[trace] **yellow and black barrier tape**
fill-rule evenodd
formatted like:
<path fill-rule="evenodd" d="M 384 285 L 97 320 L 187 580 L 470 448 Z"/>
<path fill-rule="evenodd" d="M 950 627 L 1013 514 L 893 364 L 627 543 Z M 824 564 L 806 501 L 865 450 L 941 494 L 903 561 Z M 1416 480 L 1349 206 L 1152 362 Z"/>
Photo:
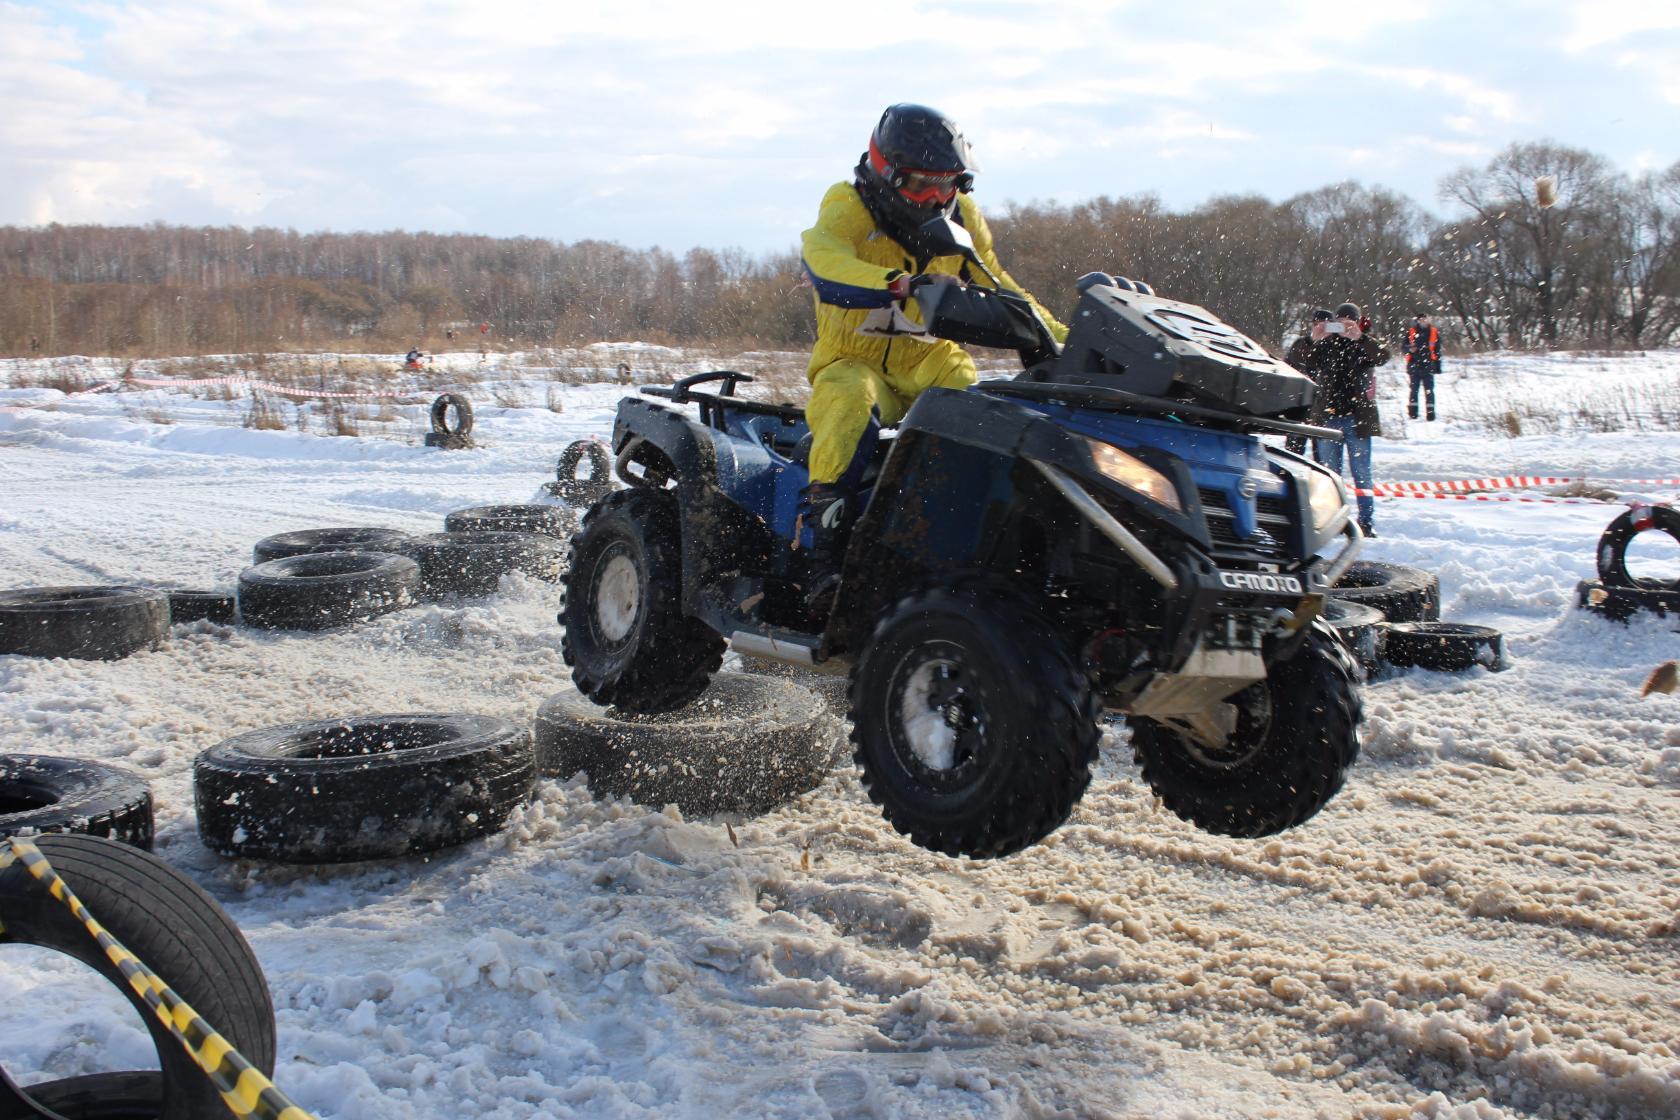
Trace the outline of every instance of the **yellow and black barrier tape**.
<path fill-rule="evenodd" d="M 292 1102 L 153 972 L 100 925 L 32 842 L 13 836 L 0 851 L 0 869 L 17 859 L 58 900 L 66 905 L 87 930 L 128 983 L 210 1079 L 232 1113 L 243 1120 L 317 1120 L 313 1115 Z"/>

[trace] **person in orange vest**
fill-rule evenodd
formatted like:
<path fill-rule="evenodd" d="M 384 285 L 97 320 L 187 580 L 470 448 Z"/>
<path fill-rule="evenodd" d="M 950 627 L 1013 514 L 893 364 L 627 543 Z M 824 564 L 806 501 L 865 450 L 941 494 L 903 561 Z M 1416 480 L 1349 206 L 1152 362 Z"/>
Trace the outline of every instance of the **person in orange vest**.
<path fill-rule="evenodd" d="M 1431 324 L 1429 313 L 1419 313 L 1406 334 L 1402 350 L 1407 359 L 1410 384 L 1408 400 L 1408 417 L 1415 420 L 1419 418 L 1419 397 L 1421 386 L 1426 421 L 1436 420 L 1435 379 L 1441 368 L 1439 331 Z"/>

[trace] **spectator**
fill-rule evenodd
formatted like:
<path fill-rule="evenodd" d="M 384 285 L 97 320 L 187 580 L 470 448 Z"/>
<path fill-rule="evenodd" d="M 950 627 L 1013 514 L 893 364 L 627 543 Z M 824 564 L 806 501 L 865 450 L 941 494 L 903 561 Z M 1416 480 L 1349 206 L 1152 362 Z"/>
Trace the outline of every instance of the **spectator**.
<path fill-rule="evenodd" d="M 1312 325 L 1330 321 L 1335 317 L 1329 309 L 1320 308 L 1314 310 L 1308 333 L 1302 334 L 1291 344 L 1286 353 L 1285 363 L 1312 379 L 1312 374 L 1308 367 L 1313 340 L 1310 331 Z M 1285 446 L 1286 450 L 1298 454 L 1304 454 L 1306 449 L 1306 436 L 1291 435 L 1286 437 Z"/>
<path fill-rule="evenodd" d="M 455 339 L 455 330 L 452 328 L 446 328 L 446 339 L 452 343 Z"/>
<path fill-rule="evenodd" d="M 1432 326 L 1428 312 L 1417 314 L 1412 326 L 1408 329 L 1402 351 L 1406 356 L 1409 379 L 1409 389 L 1407 411 L 1410 419 L 1419 419 L 1420 386 L 1422 390 L 1426 421 L 1434 421 L 1436 417 L 1435 378 L 1441 369 L 1439 331 Z"/>
<path fill-rule="evenodd" d="M 1374 369 L 1390 360 L 1390 352 L 1360 328 L 1361 309 L 1351 302 L 1340 305 L 1329 320 L 1314 318 L 1307 347 L 1291 347 L 1291 358 L 1301 360 L 1301 369 L 1318 384 L 1313 421 L 1343 433 L 1343 440 L 1315 440 L 1316 460 L 1340 474 L 1344 447 L 1356 489 L 1368 490 L 1372 487 L 1371 438 L 1381 431 L 1376 404 Z M 1374 537 L 1374 500 L 1368 493 L 1357 496 L 1359 526 L 1366 535 Z"/>
<path fill-rule="evenodd" d="M 421 358 L 424 356 L 422 351 L 419 347 L 414 347 L 406 354 L 404 368 L 411 370 L 416 370 L 422 368 Z"/>

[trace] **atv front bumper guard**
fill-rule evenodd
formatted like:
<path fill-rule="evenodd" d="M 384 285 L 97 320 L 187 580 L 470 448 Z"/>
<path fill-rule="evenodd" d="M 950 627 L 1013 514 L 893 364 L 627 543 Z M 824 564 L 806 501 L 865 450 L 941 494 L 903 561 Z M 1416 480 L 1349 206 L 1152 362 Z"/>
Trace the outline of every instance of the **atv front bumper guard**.
<path fill-rule="evenodd" d="M 1043 461 L 1027 458 L 1028 462 L 1036 469 L 1100 532 L 1136 563 L 1170 594 L 1180 591 L 1180 579 L 1166 563 L 1091 496 L 1078 481 L 1061 469 Z M 1305 568 L 1303 590 L 1306 594 L 1321 593 L 1334 585 L 1350 566 L 1363 546 L 1364 536 L 1344 508 L 1340 532 L 1348 541 L 1334 558 L 1321 558 Z M 1318 612 L 1315 605 L 1302 617 L 1303 604 L 1294 611 L 1281 612 L 1275 624 L 1278 629 L 1294 631 L 1309 623 Z"/>

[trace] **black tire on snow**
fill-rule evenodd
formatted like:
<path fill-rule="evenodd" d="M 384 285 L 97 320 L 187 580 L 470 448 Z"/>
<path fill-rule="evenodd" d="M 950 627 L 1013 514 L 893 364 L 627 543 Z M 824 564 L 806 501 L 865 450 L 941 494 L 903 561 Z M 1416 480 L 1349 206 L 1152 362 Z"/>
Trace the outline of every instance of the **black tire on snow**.
<path fill-rule="evenodd" d="M 164 1087 L 162 1073 L 154 1069 L 84 1075 L 39 1083 L 27 1087 L 26 1094 L 35 1105 L 49 1109 L 66 1120 L 156 1120 L 163 1115 Z"/>
<path fill-rule="evenodd" d="M 97 835 L 150 851 L 154 836 L 154 803 L 147 781 L 134 771 L 105 763 L 42 755 L 0 754 L 0 837 L 65 832 Z"/>
<path fill-rule="evenodd" d="M 95 836 L 42 836 L 33 842 L 97 921 L 184 1000 L 258 1070 L 272 1076 L 276 1049 L 275 1019 L 268 986 L 258 961 L 239 929 L 214 900 L 186 876 L 150 854 Z M 114 1120 L 125 1115 L 172 1120 L 225 1120 L 230 1114 L 211 1080 L 135 992 L 69 908 L 52 897 L 19 861 L 0 871 L 0 913 L 5 914 L 0 943 L 27 944 L 54 950 L 85 963 L 119 989 L 144 1021 L 157 1051 L 162 1075 L 139 1073 L 104 1074 L 47 1083 L 30 1090 L 45 1099 L 72 1102 L 94 1090 L 142 1093 L 153 1083 L 162 1091 L 157 1111 L 133 1114 L 113 1112 L 108 1100 L 89 1101 L 86 1108 L 62 1114 L 87 1120 Z"/>
<path fill-rule="evenodd" d="M 569 539 L 577 526 L 577 515 L 565 507 L 537 504 L 495 505 L 469 507 L 451 512 L 445 517 L 445 530 L 452 533 L 487 532 L 514 532 L 539 533 L 565 540 Z"/>
<path fill-rule="evenodd" d="M 1577 601 L 1580 608 L 1598 613 L 1617 621 L 1625 622 L 1638 613 L 1647 612 L 1659 615 L 1680 614 L 1680 592 L 1649 590 L 1607 585 L 1597 579 L 1580 581 L 1577 585 Z"/>
<path fill-rule="evenodd" d="M 951 855 L 987 858 L 1006 856 L 1039 841 L 1063 823 L 1086 790 L 1099 739 L 1098 706 L 1089 680 L 1043 610 L 1006 584 L 976 581 L 913 593 L 901 599 L 875 628 L 851 677 L 852 738 L 865 789 L 891 825 L 921 847 Z"/>
<path fill-rule="evenodd" d="M 387 551 L 410 535 L 404 531 L 388 528 L 366 527 L 336 527 L 287 532 L 263 538 L 253 548 L 253 565 L 292 556 L 326 552 Z"/>
<path fill-rule="evenodd" d="M 1633 576 L 1628 570 L 1626 551 L 1633 538 L 1644 530 L 1635 528 L 1636 521 L 1646 517 L 1650 522 L 1647 528 L 1666 534 L 1680 545 L 1680 511 L 1664 505 L 1625 510 L 1609 524 L 1601 536 L 1597 549 L 1598 576 L 1605 586 L 1663 593 L 1672 597 L 1680 595 L 1680 580 Z"/>
<path fill-rule="evenodd" d="M 433 433 L 446 436 L 466 437 L 472 430 L 474 425 L 473 409 L 469 399 L 458 393 L 444 393 L 436 398 L 430 409 L 430 424 Z M 456 418 L 455 426 L 451 426 L 448 419 L 452 409 Z"/>
<path fill-rule="evenodd" d="M 530 730 L 498 717 L 463 714 L 397 714 L 288 724 L 239 734 L 201 753 L 194 763 L 195 808 L 202 842 L 221 855 L 289 863 L 318 864 L 389 858 L 439 849 L 500 830 L 511 811 L 528 798 L 536 778 Z"/>
<path fill-rule="evenodd" d="M 764 814 L 818 785 L 832 769 L 844 739 L 841 724 L 809 690 L 789 681 L 728 672 L 717 674 L 707 691 L 679 713 L 638 715 L 600 708 L 575 689 L 559 691 L 540 707 L 534 723 L 539 771 L 564 778 L 582 770 L 597 796 L 622 796 L 654 808 L 673 803 L 688 817 L 727 813 Z"/>
<path fill-rule="evenodd" d="M 574 542 L 561 615 L 563 657 L 572 668 L 573 684 L 595 703 L 639 714 L 654 714 L 679 709 L 701 695 L 720 666 L 725 643 L 712 629 L 682 612 L 680 539 L 675 495 L 663 491 L 639 488 L 612 492 L 590 509 Z"/>
<path fill-rule="evenodd" d="M 1133 749 L 1146 782 L 1171 812 L 1209 833 L 1248 838 L 1270 835 L 1298 825 L 1315 815 L 1339 791 L 1359 751 L 1357 728 L 1363 716 L 1356 661 L 1320 620 L 1291 659 L 1270 664 L 1269 677 L 1231 698 L 1240 710 L 1232 744 L 1213 752 L 1169 727 L 1148 718 L 1130 719 Z"/>
<path fill-rule="evenodd" d="M 1387 633 L 1386 618 L 1382 611 L 1365 604 L 1329 598 L 1326 603 L 1324 618 L 1331 629 L 1354 656 L 1367 676 L 1376 672 L 1381 662 Z"/>
<path fill-rule="evenodd" d="M 170 624 L 170 602 L 166 593 L 148 588 L 125 586 L 53 586 L 0 591 L 0 654 L 113 661 L 156 646 L 167 636 Z"/>
<path fill-rule="evenodd" d="M 1475 625 L 1439 622 L 1388 623 L 1384 658 L 1392 665 L 1399 667 L 1417 667 L 1436 671 L 1457 672 L 1469 669 L 1479 664 L 1491 671 L 1500 671 L 1509 667 L 1503 633 L 1495 628 Z"/>
<path fill-rule="evenodd" d="M 237 614 L 236 595 L 232 593 L 204 590 L 169 589 L 166 593 L 169 599 L 172 624 L 208 621 L 220 624 L 230 624 L 234 622 Z"/>
<path fill-rule="evenodd" d="M 606 447 L 598 440 L 578 440 L 564 449 L 557 462 L 557 481 L 554 493 L 573 506 L 584 507 L 592 505 L 612 490 L 611 463 Z M 578 466 L 588 464 L 588 474 L 582 478 L 577 475 Z"/>
<path fill-rule="evenodd" d="M 394 554 L 363 552 L 321 552 L 283 558 L 246 568 L 239 577 L 238 610 L 243 622 L 262 629 L 321 630 L 362 621 L 412 604 L 420 576 L 418 564 L 412 559 Z"/>
<path fill-rule="evenodd" d="M 810 690 L 841 718 L 845 718 L 849 711 L 849 675 L 826 673 L 788 662 L 743 655 L 740 659 L 741 670 L 746 673 L 794 683 Z"/>
<path fill-rule="evenodd" d="M 519 571 L 550 582 L 561 579 L 568 550 L 565 543 L 545 534 L 518 532 L 433 533 L 409 538 L 394 546 L 393 550 L 414 560 L 419 566 L 418 598 L 435 599 L 451 594 L 479 597 L 496 594 L 502 574 Z"/>
<path fill-rule="evenodd" d="M 1439 579 L 1432 573 L 1415 567 L 1370 561 L 1355 561 L 1330 592 L 1331 597 L 1347 602 L 1361 603 L 1381 610 L 1390 622 L 1413 621 L 1437 621 L 1440 615 Z"/>

